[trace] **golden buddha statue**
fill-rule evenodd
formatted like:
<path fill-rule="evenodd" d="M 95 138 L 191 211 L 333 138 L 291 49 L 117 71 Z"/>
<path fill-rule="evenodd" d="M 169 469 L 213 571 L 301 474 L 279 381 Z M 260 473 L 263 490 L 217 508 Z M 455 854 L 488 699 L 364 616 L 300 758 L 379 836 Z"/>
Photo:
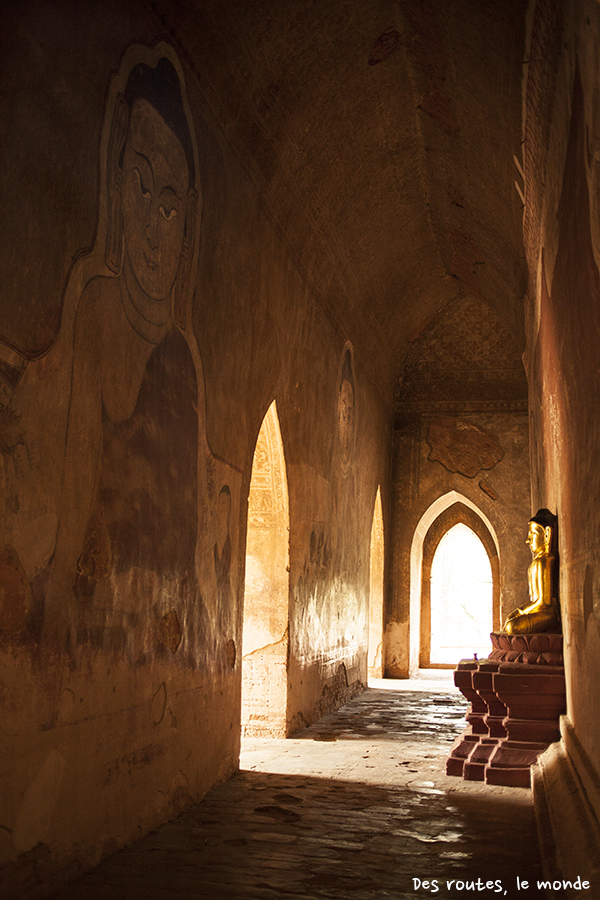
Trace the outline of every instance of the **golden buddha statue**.
<path fill-rule="evenodd" d="M 530 548 L 533 558 L 528 570 L 529 605 L 514 610 L 507 618 L 503 630 L 512 635 L 536 633 L 560 630 L 560 609 L 558 601 L 555 580 L 555 567 L 554 542 L 556 518 L 548 509 L 541 509 L 529 522 L 529 530 L 526 542 Z"/>

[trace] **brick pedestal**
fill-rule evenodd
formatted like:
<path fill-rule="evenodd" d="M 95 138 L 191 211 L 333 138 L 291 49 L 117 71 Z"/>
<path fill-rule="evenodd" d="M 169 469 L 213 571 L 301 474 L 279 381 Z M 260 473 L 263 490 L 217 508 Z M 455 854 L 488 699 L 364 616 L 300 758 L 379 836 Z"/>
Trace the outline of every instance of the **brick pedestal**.
<path fill-rule="evenodd" d="M 486 706 L 486 714 L 483 720 L 490 737 L 502 738 L 507 736 L 507 732 L 503 723 L 508 712 L 506 706 L 498 696 L 494 689 L 493 679 L 499 668 L 500 664 L 489 660 L 483 660 L 478 664 L 478 668 L 472 672 L 472 687 L 484 702 Z"/>
<path fill-rule="evenodd" d="M 487 660 L 462 660 L 454 673 L 455 684 L 472 705 L 466 716 L 469 727 L 456 741 L 447 760 L 446 773 L 488 783 L 512 786 L 530 786 L 530 767 L 551 742 L 559 739 L 559 717 L 565 710 L 566 701 L 564 667 L 555 660 L 562 660 L 562 635 L 535 635 L 515 636 L 492 634 L 494 649 Z"/>

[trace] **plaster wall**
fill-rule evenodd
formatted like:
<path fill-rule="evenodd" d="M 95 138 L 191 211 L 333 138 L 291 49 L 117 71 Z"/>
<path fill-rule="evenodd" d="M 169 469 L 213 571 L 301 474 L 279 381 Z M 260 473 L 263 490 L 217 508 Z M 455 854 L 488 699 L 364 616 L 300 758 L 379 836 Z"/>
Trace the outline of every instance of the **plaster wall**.
<path fill-rule="evenodd" d="M 570 758 L 584 784 L 590 773 L 578 771 L 581 759 L 585 759 L 594 780 L 600 770 L 600 698 L 597 687 L 600 682 L 598 610 L 600 559 L 600 478 L 596 459 L 600 435 L 597 412 L 600 394 L 598 374 L 600 227 L 598 149 L 600 85 L 599 76 L 600 10 L 595 2 L 559 4 L 532 4 L 531 54 L 525 94 L 525 163 L 526 207 L 524 229 L 530 274 L 527 363 L 529 372 L 532 446 L 532 487 L 534 507 L 546 506 L 558 514 L 560 587 L 567 683 L 567 713 L 576 739 L 583 752 Z"/>
<path fill-rule="evenodd" d="M 343 331 L 319 299 L 334 287 L 315 247 L 309 278 L 271 212 L 263 184 L 219 104 L 226 80 L 215 59 L 211 82 L 202 75 L 213 41 L 209 31 L 194 38 L 196 55 L 151 5 L 131 4 L 25 4 L 4 15 L 3 189 L 9 199 L 1 214 L 2 317 L 0 321 L 0 671 L 2 686 L 0 741 L 0 862 L 9 891 L 44 894 L 67 873 L 75 874 L 194 801 L 237 768 L 240 727 L 242 609 L 248 497 L 254 448 L 261 423 L 272 400 L 277 399 L 289 486 L 289 648 L 287 666 L 288 731 L 301 727 L 359 691 L 366 681 L 371 518 L 379 483 L 386 519 L 390 410 L 385 407 L 360 357 L 361 334 Z M 127 170 L 138 106 L 132 99 L 120 138 L 118 112 L 136 65 L 154 67 L 165 58 L 180 92 L 178 120 L 137 148 L 154 161 L 153 178 L 165 167 L 184 203 L 175 210 L 186 227 L 174 243 L 164 244 L 158 272 L 165 281 L 141 313 L 127 271 L 128 260 L 139 288 L 146 277 L 136 243 L 145 234 L 135 204 L 151 201 L 153 187 L 139 160 Z M 177 218 L 163 199 L 151 208 L 160 229 Z M 221 500 L 226 487 L 231 501 L 224 516 Z M 153 117 L 157 107 L 147 100 L 144 115 Z"/>

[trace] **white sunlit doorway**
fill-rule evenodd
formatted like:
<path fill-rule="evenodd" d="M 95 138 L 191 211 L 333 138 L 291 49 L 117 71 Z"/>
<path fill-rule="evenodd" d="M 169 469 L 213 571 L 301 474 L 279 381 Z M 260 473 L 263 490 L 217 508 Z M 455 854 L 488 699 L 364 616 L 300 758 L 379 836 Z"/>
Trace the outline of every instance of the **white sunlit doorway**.
<path fill-rule="evenodd" d="M 498 628 L 499 565 L 497 552 L 493 539 L 485 525 L 470 511 L 468 516 L 469 524 L 464 521 L 456 521 L 456 509 L 454 515 L 441 517 L 443 521 L 434 523 L 424 542 L 421 600 L 421 640 L 419 663 L 421 668 L 454 668 L 463 658 L 486 658 L 491 651 L 490 633 Z"/>

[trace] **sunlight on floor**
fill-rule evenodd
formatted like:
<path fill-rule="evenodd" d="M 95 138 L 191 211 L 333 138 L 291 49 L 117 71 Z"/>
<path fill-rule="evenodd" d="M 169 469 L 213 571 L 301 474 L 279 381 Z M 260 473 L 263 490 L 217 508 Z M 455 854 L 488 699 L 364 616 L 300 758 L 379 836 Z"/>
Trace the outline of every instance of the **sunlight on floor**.
<path fill-rule="evenodd" d="M 404 691 L 444 691 L 459 692 L 454 683 L 454 670 L 446 669 L 420 669 L 417 675 L 406 679 L 378 679 L 370 678 L 368 684 L 369 688 L 375 688 L 385 690 Z"/>

